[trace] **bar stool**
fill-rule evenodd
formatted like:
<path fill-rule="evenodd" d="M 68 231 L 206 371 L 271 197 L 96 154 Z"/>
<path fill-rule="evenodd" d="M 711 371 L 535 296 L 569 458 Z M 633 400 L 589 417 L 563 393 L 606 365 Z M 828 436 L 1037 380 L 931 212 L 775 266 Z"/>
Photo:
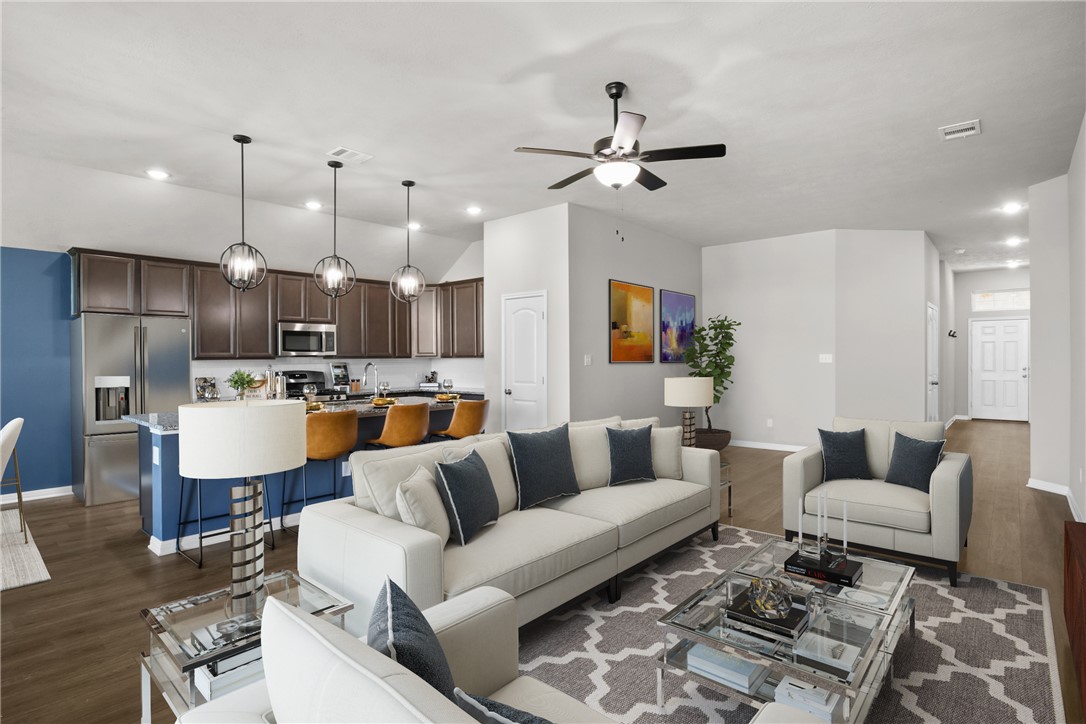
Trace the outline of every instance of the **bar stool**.
<path fill-rule="evenodd" d="M 405 405 L 394 405 L 388 408 L 381 436 L 379 438 L 366 440 L 367 445 L 391 448 L 409 446 L 418 444 L 425 439 L 429 431 L 429 403 L 424 403 Z"/>
<path fill-rule="evenodd" d="M 28 536 L 25 520 L 22 491 L 16 444 L 24 423 L 24 418 L 12 418 L 0 431 L 0 476 L 6 470 L 9 458 L 14 458 L 14 477 L 0 480 L 0 488 L 14 486 L 16 491 L 20 528 L 24 535 L 24 543 L 28 543 Z"/>
<path fill-rule="evenodd" d="M 336 498 L 339 486 L 338 459 L 352 451 L 355 447 L 358 435 L 358 413 L 352 409 L 335 412 L 320 412 L 308 414 L 306 418 L 306 460 L 330 460 L 333 464 L 333 485 L 331 493 L 318 496 L 314 499 Z M 308 503 L 308 497 L 306 466 L 303 466 L 302 499 L 287 499 L 286 480 L 284 475 L 284 488 L 280 519 L 282 529 L 295 533 L 284 525 L 286 505 L 301 502 L 304 508 Z"/>
<path fill-rule="evenodd" d="M 485 426 L 489 405 L 489 400 L 462 400 L 457 403 L 450 423 L 448 428 L 431 433 L 430 438 L 440 437 L 458 439 L 480 434 Z"/>

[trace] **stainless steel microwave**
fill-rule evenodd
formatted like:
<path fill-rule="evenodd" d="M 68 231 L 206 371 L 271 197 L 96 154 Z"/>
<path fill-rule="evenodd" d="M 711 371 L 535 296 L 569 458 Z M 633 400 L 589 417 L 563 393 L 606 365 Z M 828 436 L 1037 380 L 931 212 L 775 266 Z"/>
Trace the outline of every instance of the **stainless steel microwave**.
<path fill-rule="evenodd" d="M 278 356 L 336 356 L 336 324 L 284 323 L 278 323 Z"/>

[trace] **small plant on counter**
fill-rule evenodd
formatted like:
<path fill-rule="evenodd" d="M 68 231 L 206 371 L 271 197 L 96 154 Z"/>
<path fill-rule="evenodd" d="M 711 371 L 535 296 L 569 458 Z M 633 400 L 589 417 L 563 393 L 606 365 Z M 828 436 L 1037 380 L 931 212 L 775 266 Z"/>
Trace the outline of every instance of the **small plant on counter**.
<path fill-rule="evenodd" d="M 245 392 L 256 383 L 256 379 L 249 371 L 237 369 L 227 379 L 228 385 L 236 391 L 238 400 L 243 399 Z"/>

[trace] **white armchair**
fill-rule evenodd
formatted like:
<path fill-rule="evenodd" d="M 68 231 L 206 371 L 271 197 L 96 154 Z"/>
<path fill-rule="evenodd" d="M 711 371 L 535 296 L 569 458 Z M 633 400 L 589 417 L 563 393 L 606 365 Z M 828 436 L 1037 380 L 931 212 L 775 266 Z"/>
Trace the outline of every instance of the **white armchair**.
<path fill-rule="evenodd" d="M 946 452 L 932 475 L 929 493 L 904 486 L 884 482 L 892 454 L 895 432 L 919 439 L 942 440 L 945 432 L 941 422 L 895 422 L 842 418 L 834 418 L 834 431 L 851 431 L 864 428 L 867 457 L 873 480 L 835 480 L 823 482 L 823 463 L 821 446 L 815 445 L 786 457 L 783 471 L 783 520 L 786 538 L 792 541 L 798 530 L 801 513 L 805 531 L 815 531 L 817 496 L 826 495 L 829 535 L 836 540 L 842 537 L 843 502 L 848 502 L 848 541 L 876 551 L 902 554 L 946 567 L 952 587 L 957 584 L 957 566 L 962 548 L 965 544 L 971 519 L 973 495 L 972 466 L 968 454 Z"/>

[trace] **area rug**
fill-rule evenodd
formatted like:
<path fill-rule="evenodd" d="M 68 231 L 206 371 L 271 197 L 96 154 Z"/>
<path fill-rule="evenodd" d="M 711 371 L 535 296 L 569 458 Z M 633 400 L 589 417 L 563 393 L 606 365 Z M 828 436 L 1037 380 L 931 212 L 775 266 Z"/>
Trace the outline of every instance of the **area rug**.
<path fill-rule="evenodd" d="M 20 529 L 18 509 L 0 510 L 0 591 L 16 588 L 50 580 L 49 574 L 27 525 L 28 542 L 24 542 L 23 534 Z"/>
<path fill-rule="evenodd" d="M 957 588 L 951 588 L 945 577 L 919 570 L 909 590 L 916 601 L 916 632 L 904 634 L 895 653 L 893 672 L 872 707 L 867 721 L 909 724 L 924 722 L 1062 722 L 1064 717 L 1047 592 L 1040 588 L 962 574 Z M 597 595 L 588 596 L 521 630 L 520 671 L 560 689 L 617 721 L 629 724 L 727 722 L 746 723 L 756 710 L 679 674 L 664 674 L 666 716 L 657 712 L 655 660 L 663 646 L 658 619 L 771 535 L 738 528 L 722 526 L 719 543 L 706 534 L 662 554 L 624 579 L 621 600 L 613 606 Z"/>

